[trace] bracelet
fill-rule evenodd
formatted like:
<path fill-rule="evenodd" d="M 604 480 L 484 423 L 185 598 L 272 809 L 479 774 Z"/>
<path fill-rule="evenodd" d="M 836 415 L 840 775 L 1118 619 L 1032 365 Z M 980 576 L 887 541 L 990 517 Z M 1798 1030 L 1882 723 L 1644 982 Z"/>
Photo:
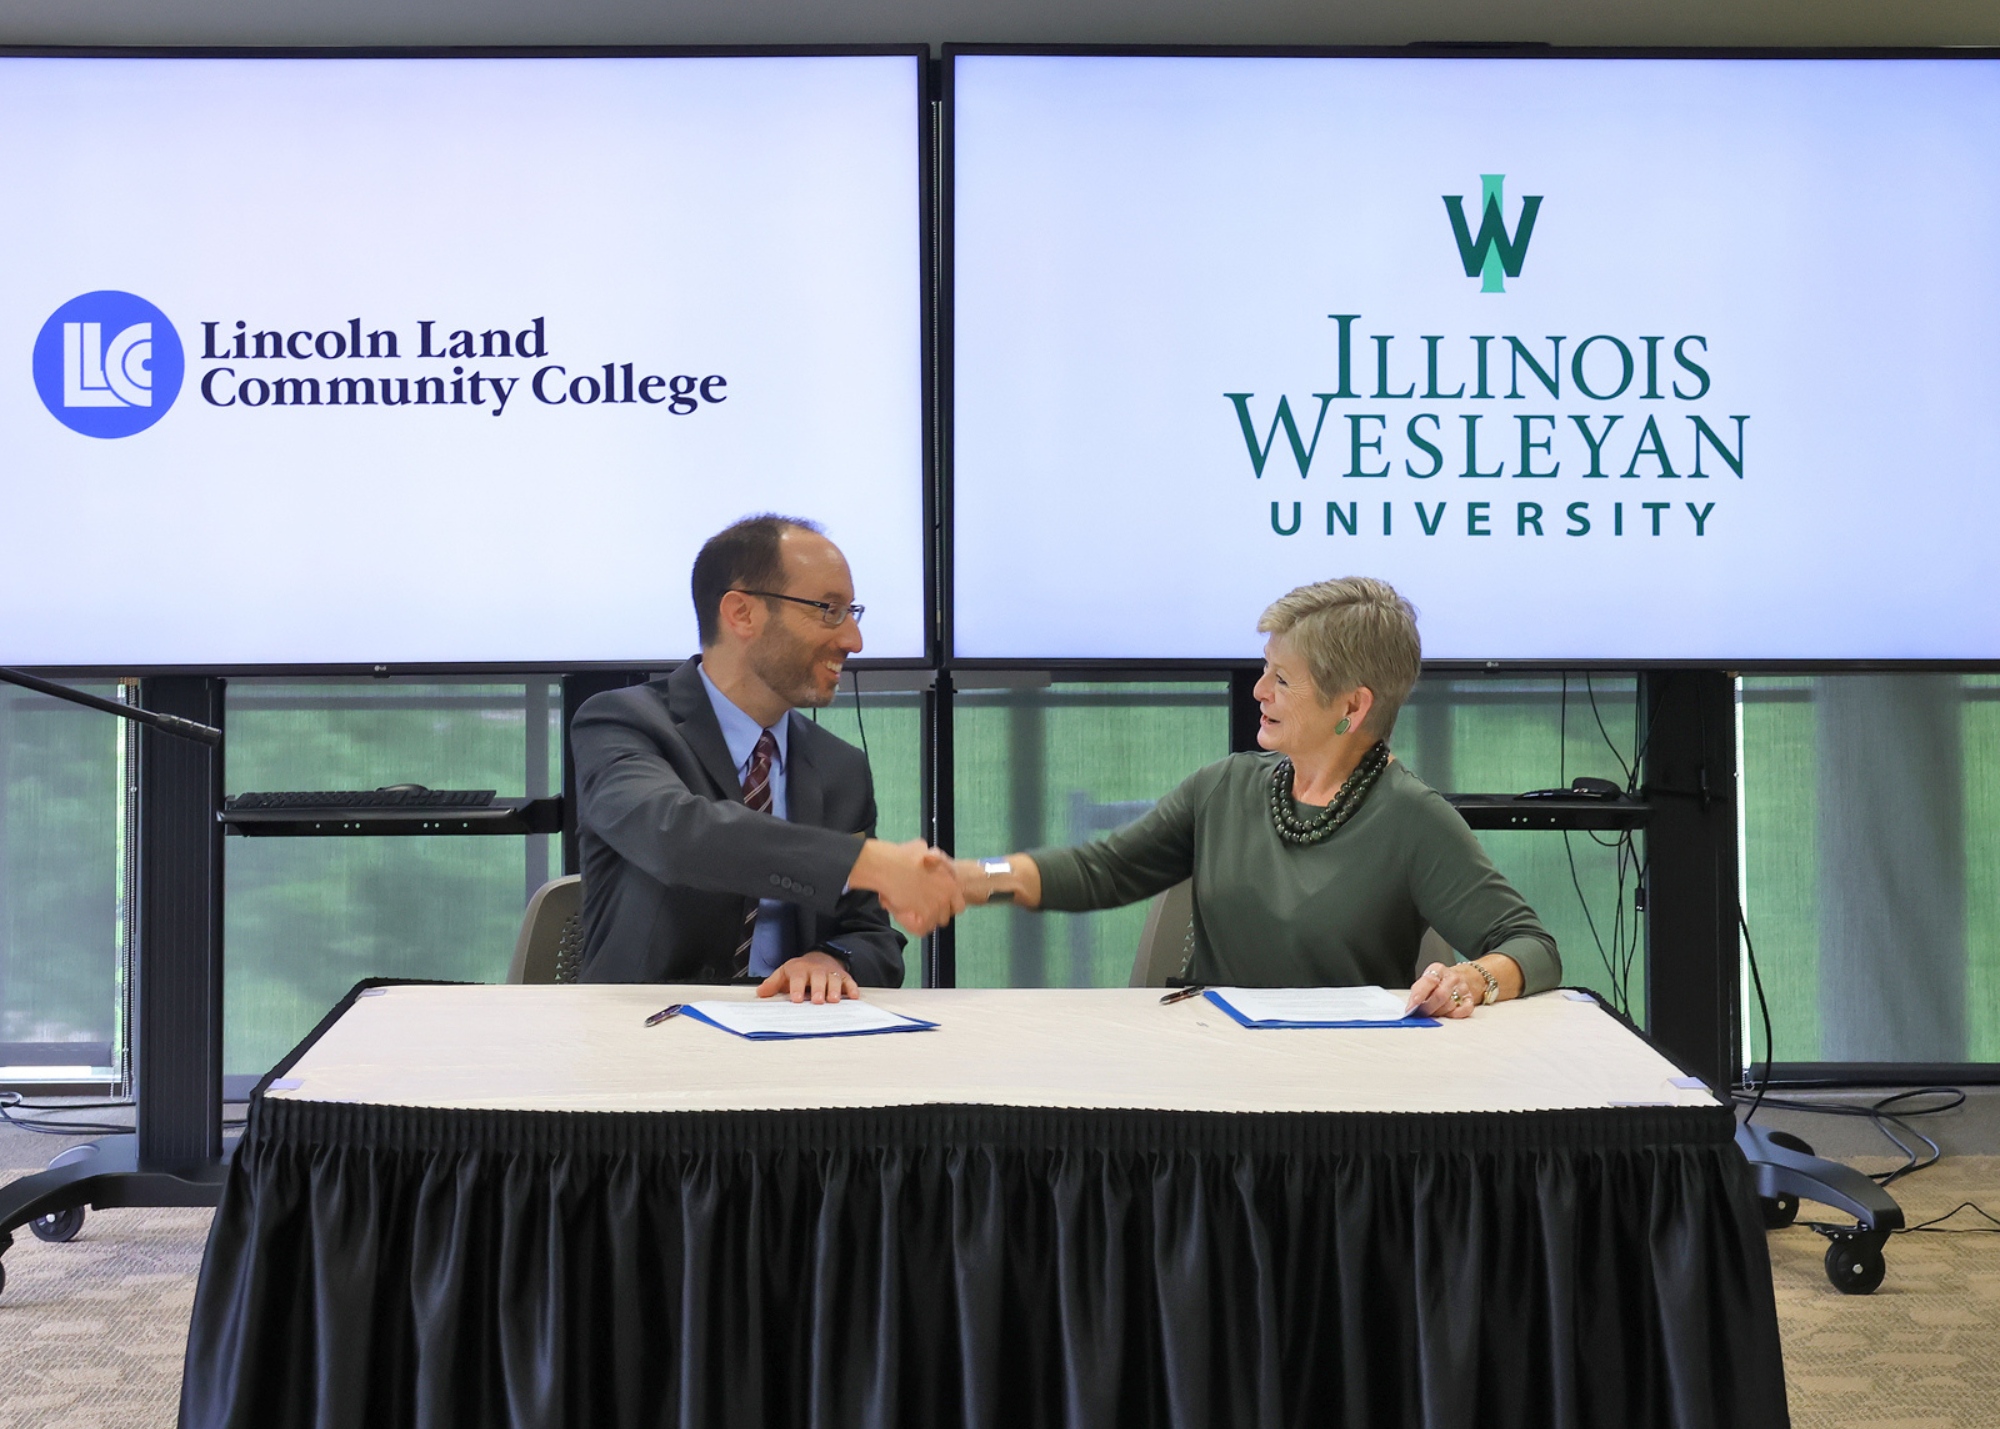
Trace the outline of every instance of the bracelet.
<path fill-rule="evenodd" d="M 1499 1000 L 1499 983 L 1494 974 L 1476 961 L 1469 961 L 1466 965 L 1479 974 L 1486 984 L 1486 991 L 1481 1005 L 1491 1005 Z"/>
<path fill-rule="evenodd" d="M 1011 863 L 1008 859 L 985 858 L 977 861 L 990 882 L 994 877 L 1011 875 L 1013 871 Z M 987 900 L 988 904 L 1013 902 L 1015 894 L 1012 890 L 989 890 Z"/>

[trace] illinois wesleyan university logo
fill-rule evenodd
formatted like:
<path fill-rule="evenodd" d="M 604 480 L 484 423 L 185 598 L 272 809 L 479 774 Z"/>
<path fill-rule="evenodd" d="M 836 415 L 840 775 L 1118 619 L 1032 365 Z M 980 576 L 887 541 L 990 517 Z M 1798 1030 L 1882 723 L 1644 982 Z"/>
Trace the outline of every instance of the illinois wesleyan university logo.
<path fill-rule="evenodd" d="M 163 417 L 180 393 L 185 360 L 179 336 L 162 312 L 144 299 L 121 291 L 101 290 L 76 297 L 52 313 L 38 336 L 33 353 L 33 377 L 44 404 L 57 419 L 76 432 L 96 438 L 119 438 L 145 430 Z"/>
<path fill-rule="evenodd" d="M 1504 175 L 1482 174 L 1482 216 L 1476 238 L 1469 228 L 1460 195 L 1443 196 L 1466 277 L 1480 277 L 1482 293 L 1504 293 L 1504 278 L 1519 278 L 1543 196 L 1524 196 L 1514 235 L 1509 236 L 1502 215 L 1502 194 Z"/>

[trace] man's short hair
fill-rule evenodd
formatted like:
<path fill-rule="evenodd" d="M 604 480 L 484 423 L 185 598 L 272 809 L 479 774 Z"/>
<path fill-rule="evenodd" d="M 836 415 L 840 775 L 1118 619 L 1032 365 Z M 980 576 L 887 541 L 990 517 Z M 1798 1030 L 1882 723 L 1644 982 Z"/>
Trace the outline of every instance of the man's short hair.
<path fill-rule="evenodd" d="M 1386 582 L 1366 577 L 1349 577 L 1300 586 L 1270 605 L 1257 623 L 1259 632 L 1285 637 L 1304 660 L 1322 705 L 1355 687 L 1367 687 L 1375 697 L 1362 729 L 1386 739 L 1420 673 L 1421 649 L 1414 608 Z"/>
<path fill-rule="evenodd" d="M 732 590 L 777 590 L 784 581 L 781 541 L 787 528 L 822 534 L 822 528 L 812 521 L 768 513 L 742 518 L 710 538 L 699 551 L 693 566 L 691 584 L 701 648 L 708 649 L 719 639 L 719 607 L 722 596 Z"/>

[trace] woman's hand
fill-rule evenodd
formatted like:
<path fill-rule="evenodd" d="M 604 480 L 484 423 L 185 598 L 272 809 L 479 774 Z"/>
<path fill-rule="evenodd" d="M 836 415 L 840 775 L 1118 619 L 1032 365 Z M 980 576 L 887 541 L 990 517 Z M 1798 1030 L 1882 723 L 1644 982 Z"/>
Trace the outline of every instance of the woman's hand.
<path fill-rule="evenodd" d="M 1470 1017 L 1474 1009 L 1482 1004 L 1487 992 L 1487 981 L 1471 963 L 1450 964 L 1431 963 L 1411 987 L 1404 1016 L 1460 1018 Z M 1502 996 L 1506 995 L 1506 984 L 1502 982 Z"/>

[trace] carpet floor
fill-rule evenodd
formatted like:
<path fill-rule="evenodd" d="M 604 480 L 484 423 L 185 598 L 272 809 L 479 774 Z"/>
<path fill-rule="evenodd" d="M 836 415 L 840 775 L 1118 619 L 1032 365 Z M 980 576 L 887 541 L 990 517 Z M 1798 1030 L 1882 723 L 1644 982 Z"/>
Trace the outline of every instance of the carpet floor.
<path fill-rule="evenodd" d="M 1894 1236 L 1886 1249 L 1887 1278 L 1872 1296 L 1845 1296 L 1828 1283 L 1822 1265 L 1826 1241 L 1801 1225 L 1770 1233 L 1770 1244 L 1794 1429 L 1990 1429 L 2000 1422 L 2000 1234 L 1924 1232 Z M 5 1256 L 6 1284 L 0 1307 L 0 1429 L 170 1429 L 175 1423 L 186 1328 L 209 1217 L 204 1210 L 119 1210 L 91 1213 L 75 1242 L 47 1245 L 22 1230 Z M 2000 1216 L 2000 1156 L 1957 1156 L 1897 1184 L 1894 1191 L 1912 1225 L 1971 1200 Z M 0 1182 L 37 1169 L 69 1142 L 0 1127 Z M 1968 1211 L 1950 1221 L 1950 1231 L 1989 1224 Z M 1807 1204 L 1804 1219 L 1839 1217 Z M 1884 1169 L 1890 1163 L 1856 1159 L 1865 1170 Z"/>
<path fill-rule="evenodd" d="M 206 1210 L 128 1210 L 90 1212 L 76 1240 L 47 1245 L 22 1228 L 4 1258 L 6 1281 L 0 1304 L 0 1429 L 171 1429 L 176 1424 L 187 1324 L 211 1213 Z M 0 1129 L 0 1182 L 34 1171 L 74 1141 Z"/>

